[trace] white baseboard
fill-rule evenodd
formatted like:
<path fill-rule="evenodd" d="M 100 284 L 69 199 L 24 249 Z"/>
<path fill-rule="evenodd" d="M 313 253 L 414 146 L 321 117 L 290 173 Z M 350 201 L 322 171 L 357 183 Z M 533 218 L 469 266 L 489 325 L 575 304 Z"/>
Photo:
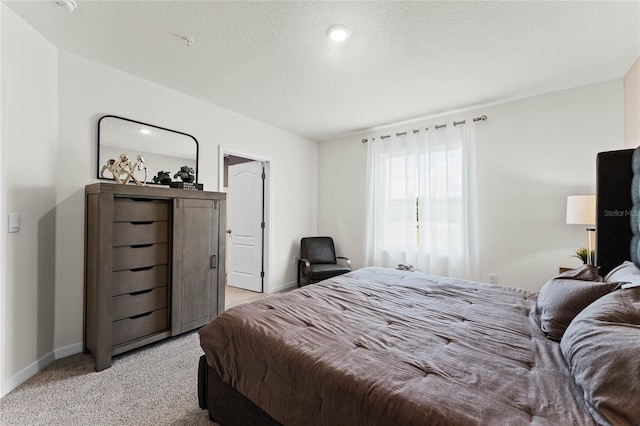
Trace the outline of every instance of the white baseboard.
<path fill-rule="evenodd" d="M 55 360 L 61 359 L 69 356 L 77 354 L 83 352 L 83 346 L 81 342 L 75 344 L 69 345 L 62 348 L 56 349 L 54 350 L 54 354 Z"/>
<path fill-rule="evenodd" d="M 268 294 L 271 294 L 286 290 L 288 290 L 297 287 L 297 283 L 296 281 L 292 281 L 290 282 L 284 283 L 270 289 L 269 290 Z"/>
<path fill-rule="evenodd" d="M 8 378 L 2 385 L 2 394 L 3 396 L 11 391 L 42 370 L 52 363 L 55 360 L 53 352 L 50 352 L 25 368 L 12 377 Z"/>
<path fill-rule="evenodd" d="M 25 368 L 12 377 L 9 378 L 2 383 L 2 387 L 0 393 L 0 398 L 13 390 L 33 376 L 47 367 L 54 361 L 62 358 L 82 352 L 82 343 L 76 343 L 55 350 L 47 354 Z"/>

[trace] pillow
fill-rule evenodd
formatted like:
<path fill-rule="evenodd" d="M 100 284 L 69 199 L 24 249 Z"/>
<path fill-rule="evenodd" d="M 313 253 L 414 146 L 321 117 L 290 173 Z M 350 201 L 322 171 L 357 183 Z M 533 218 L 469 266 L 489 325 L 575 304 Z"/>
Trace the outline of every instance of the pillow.
<path fill-rule="evenodd" d="M 544 285 L 538 295 L 537 306 L 540 317 L 541 328 L 550 339 L 560 340 L 573 318 L 592 302 L 618 288 L 621 283 L 613 282 L 587 281 L 563 278 L 553 278 Z"/>
<path fill-rule="evenodd" d="M 581 312 L 568 327 L 560 344 L 561 350 L 576 383 L 583 391 L 586 404 L 592 415 L 598 424 L 636 424 L 640 418 L 640 354 L 640 288 L 636 287 L 612 292 L 593 303 Z"/>
<path fill-rule="evenodd" d="M 556 278 L 572 279 L 576 280 L 591 281 L 603 281 L 603 278 L 600 276 L 598 268 L 591 265 L 585 264 L 578 268 L 569 270 L 555 277 Z"/>
<path fill-rule="evenodd" d="M 605 281 L 618 282 L 622 282 L 640 285 L 640 270 L 631 261 L 626 261 L 615 268 L 608 273 L 605 278 Z"/>

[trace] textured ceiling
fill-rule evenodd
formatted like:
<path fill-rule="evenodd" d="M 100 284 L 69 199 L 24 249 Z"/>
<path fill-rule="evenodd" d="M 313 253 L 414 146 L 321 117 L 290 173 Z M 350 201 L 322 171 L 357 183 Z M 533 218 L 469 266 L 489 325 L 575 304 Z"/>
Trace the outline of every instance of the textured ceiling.
<path fill-rule="evenodd" d="M 453 110 L 623 77 L 640 53 L 640 1 L 468 2 L 334 2 L 98 1 L 80 0 L 74 13 L 49 1 L 3 1 L 7 5 L 58 47 L 314 140 L 325 140 L 353 132 Z M 352 37 L 342 45 L 331 42 L 325 35 L 327 27 L 338 22 L 351 27 Z M 188 48 L 180 36 L 193 37 L 194 43 Z"/>

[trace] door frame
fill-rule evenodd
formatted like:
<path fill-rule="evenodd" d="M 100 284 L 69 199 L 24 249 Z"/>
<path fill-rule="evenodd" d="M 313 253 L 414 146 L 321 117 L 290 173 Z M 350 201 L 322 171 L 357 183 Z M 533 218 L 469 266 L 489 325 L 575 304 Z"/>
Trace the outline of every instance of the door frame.
<path fill-rule="evenodd" d="M 7 323 L 6 318 L 5 300 L 6 280 L 6 242 L 7 224 L 6 201 L 5 156 L 6 152 L 5 148 L 6 144 L 6 87 L 4 81 L 0 75 L 0 397 L 4 396 L 9 390 L 5 386 L 4 368 L 5 354 L 5 328 Z"/>
<path fill-rule="evenodd" d="M 259 161 L 264 164 L 265 175 L 263 201 L 264 203 L 264 219 L 265 223 L 263 247 L 263 268 L 264 272 L 263 283 L 263 291 L 266 295 L 270 293 L 270 276 L 271 254 L 271 206 L 270 175 L 271 161 L 269 158 L 254 154 L 237 150 L 219 145 L 218 156 L 219 156 L 218 167 L 218 191 L 224 192 L 224 159 L 225 155 L 230 155 L 250 159 L 248 160 Z"/>

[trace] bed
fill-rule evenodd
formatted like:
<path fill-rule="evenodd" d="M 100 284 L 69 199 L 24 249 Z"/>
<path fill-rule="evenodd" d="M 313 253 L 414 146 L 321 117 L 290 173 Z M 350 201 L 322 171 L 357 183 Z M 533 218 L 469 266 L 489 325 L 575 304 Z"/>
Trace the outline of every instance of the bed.
<path fill-rule="evenodd" d="M 631 287 L 628 282 L 640 282 L 640 270 L 628 260 L 640 236 L 633 236 L 628 217 L 623 234 L 606 234 L 612 214 L 598 222 L 598 247 L 627 245 L 620 258 L 605 256 L 607 274 L 587 265 L 552 278 L 539 293 L 412 272 L 378 268 L 365 268 L 291 292 L 233 308 L 199 330 L 204 354 L 199 364 L 199 407 L 208 410 L 210 418 L 222 425 L 321 425 L 528 424 L 545 425 L 638 424 L 640 420 L 640 287 Z M 611 201 L 599 174 L 621 174 L 619 164 L 632 164 L 631 149 L 598 155 L 598 209 L 618 210 L 618 200 Z M 638 182 L 623 172 L 616 183 L 630 188 L 618 198 L 630 197 L 632 180 L 638 192 Z M 632 160 L 640 175 L 640 153 Z M 633 216 L 640 206 L 623 211 Z"/>

